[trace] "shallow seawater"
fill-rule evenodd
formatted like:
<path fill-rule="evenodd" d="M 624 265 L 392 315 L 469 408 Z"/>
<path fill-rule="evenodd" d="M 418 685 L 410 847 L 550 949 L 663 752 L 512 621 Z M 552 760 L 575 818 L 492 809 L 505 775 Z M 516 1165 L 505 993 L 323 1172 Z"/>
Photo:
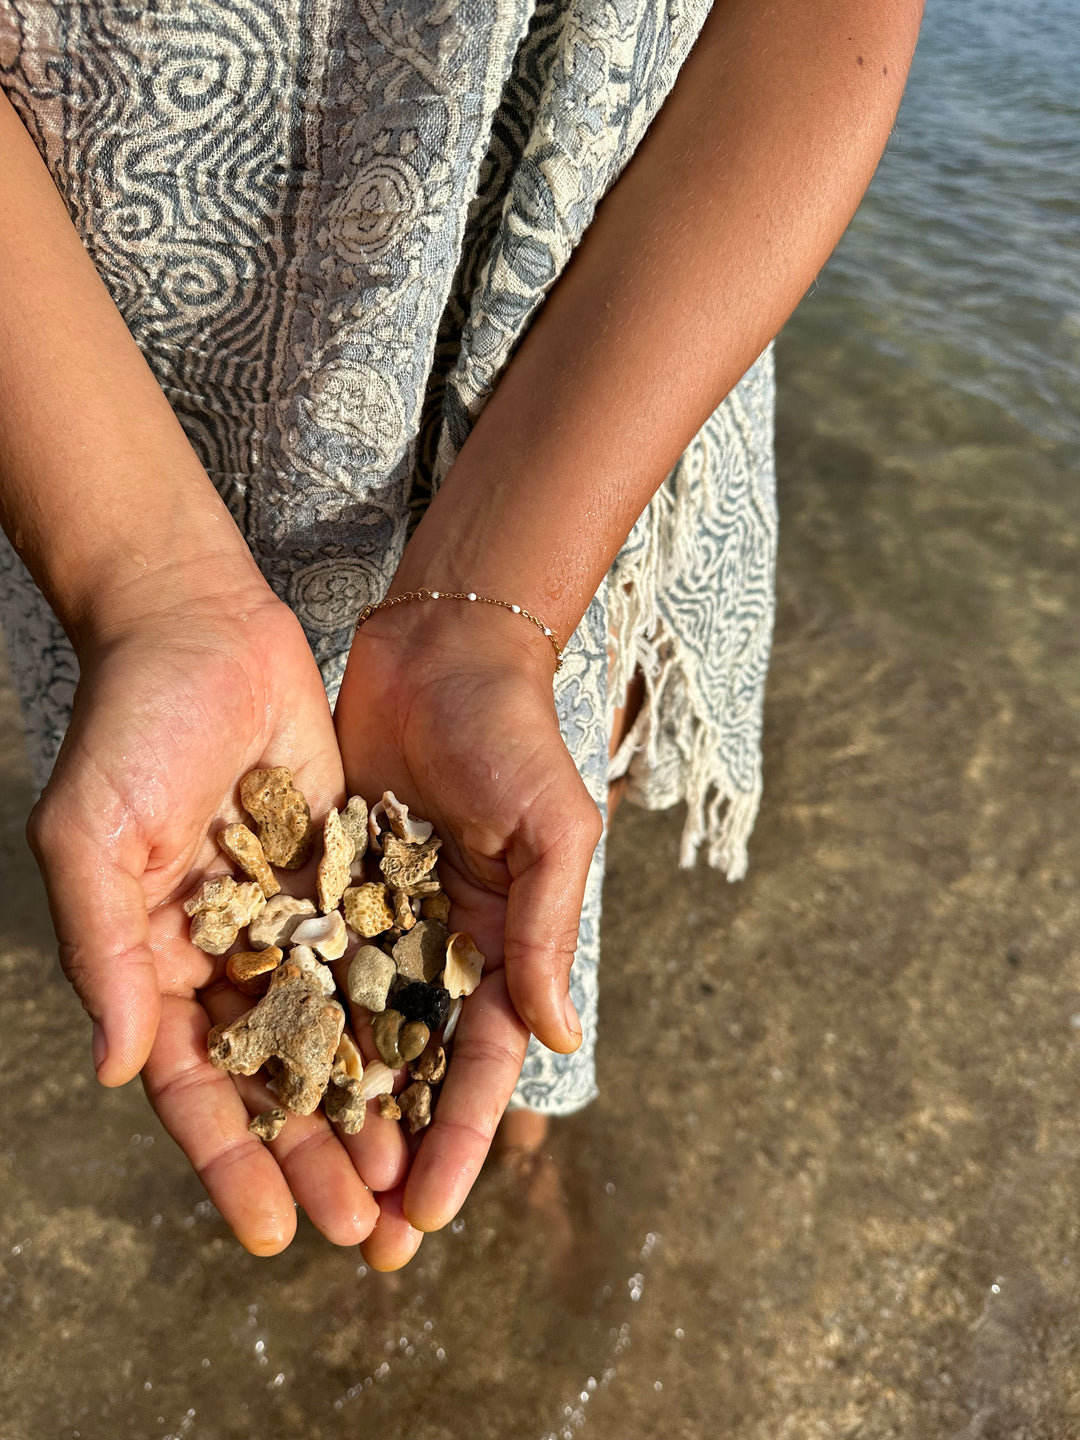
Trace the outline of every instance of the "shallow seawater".
<path fill-rule="evenodd" d="M 397 1276 L 378 1276 L 305 1225 L 284 1256 L 258 1261 L 238 1249 L 136 1087 L 107 1093 L 92 1078 L 86 1020 L 56 970 L 44 899 L 21 833 L 31 794 L 9 690 L 0 697 L 0 863 L 7 898 L 0 954 L 0 1018 L 6 1102 L 0 1126 L 0 1436 L 2 1440 L 377 1439 L 382 1440 L 641 1440 L 655 1433 L 672 1440 L 1069 1440 L 1080 1435 L 1080 804 L 1078 452 L 1076 207 L 1060 183 L 1061 158 L 1080 135 L 1072 74 L 1077 45 L 1062 0 L 1025 26 L 1001 5 L 934 6 L 899 129 L 856 226 L 779 343 L 782 544 L 777 635 L 766 719 L 766 797 L 742 884 L 675 868 L 681 816 L 619 812 L 606 895 L 599 1102 L 554 1131 L 549 1161 L 527 1180 L 489 1169 L 459 1219 Z M 977 167 L 992 162 L 993 206 Z M 1019 263 L 1036 243 L 1045 266 Z"/>

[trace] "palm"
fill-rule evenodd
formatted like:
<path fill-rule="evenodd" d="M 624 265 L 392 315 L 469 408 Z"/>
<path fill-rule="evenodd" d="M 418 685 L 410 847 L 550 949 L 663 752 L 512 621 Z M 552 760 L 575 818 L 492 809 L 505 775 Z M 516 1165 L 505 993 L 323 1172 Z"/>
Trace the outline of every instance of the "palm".
<path fill-rule="evenodd" d="M 190 945 L 182 901 L 205 872 L 229 868 L 210 835 L 223 823 L 242 818 L 237 803 L 238 781 L 250 769 L 269 764 L 289 765 L 316 815 L 341 798 L 342 774 L 334 730 L 317 668 L 294 616 L 273 602 L 256 607 L 243 620 L 187 616 L 183 628 L 144 628 L 108 648 L 84 673 L 67 742 L 34 823 L 67 970 L 95 1019 L 104 1016 L 114 1084 L 143 1066 L 144 1085 L 165 1126 L 183 1147 L 221 1210 L 248 1248 L 265 1253 L 279 1249 L 292 1237 L 294 1197 L 330 1238 L 353 1244 L 371 1229 L 377 1211 L 364 1181 L 380 1188 L 393 1184 L 404 1164 L 403 1144 L 390 1125 L 342 1142 L 321 1117 L 295 1117 L 269 1151 L 246 1130 L 249 1114 L 273 1102 L 259 1081 L 226 1076 L 208 1065 L 204 1038 L 210 1025 L 233 1017 L 250 1004 L 223 982 L 223 963 Z M 69 898 L 57 882 L 58 826 L 73 821 L 96 849 L 98 891 Z M 111 947 L 129 962 L 104 978 L 94 961 Z M 288 876 L 297 892 L 313 893 L 313 874 Z M 115 935 L 116 914 L 124 914 L 127 934 Z M 114 1014 L 121 1007 L 128 1013 L 126 1034 Z"/>
<path fill-rule="evenodd" d="M 405 1189 L 383 1200 L 378 1228 L 367 1248 L 384 1265 L 401 1264 L 420 1241 L 420 1231 L 439 1227 L 455 1214 L 480 1169 L 494 1130 L 516 1083 L 531 1029 L 555 1049 L 571 1048 L 551 1014 L 559 1014 L 576 937 L 585 872 L 600 820 L 559 734 L 550 686 L 497 663 L 461 656 L 407 681 L 380 645 L 355 646 L 335 716 L 349 791 L 375 795 L 388 787 L 434 824 L 443 841 L 438 872 L 452 903 L 451 924 L 471 934 L 487 958 L 483 981 L 464 1009 L 435 1121 L 419 1146 Z"/>

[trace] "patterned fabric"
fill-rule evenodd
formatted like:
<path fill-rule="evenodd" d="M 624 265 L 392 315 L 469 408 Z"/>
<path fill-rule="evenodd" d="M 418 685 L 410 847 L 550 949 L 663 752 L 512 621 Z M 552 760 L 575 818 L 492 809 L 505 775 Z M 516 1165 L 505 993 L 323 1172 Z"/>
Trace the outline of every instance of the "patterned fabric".
<path fill-rule="evenodd" d="M 357 610 L 383 595 L 414 523 L 456 456 L 537 309 L 668 93 L 708 11 L 708 0 L 268 0 L 0 0 L 0 80 L 48 165 L 86 247 L 270 584 L 297 612 L 335 700 Z M 555 691 L 562 733 L 598 805 L 605 807 L 611 713 L 635 662 L 646 669 L 649 701 L 611 773 L 629 772 L 632 798 L 654 807 L 689 800 L 682 863 L 707 839 L 710 861 L 739 876 L 760 791 L 760 711 L 771 629 L 774 540 L 771 356 L 768 352 L 696 437 L 637 526 L 569 645 Z M 9 545 L 0 543 L 0 611 L 39 786 L 45 783 L 67 724 L 78 667 L 62 631 Z M 572 1112 L 593 1098 L 602 843 L 590 871 L 572 987 L 586 1039 L 571 1058 L 531 1046 L 514 1102 L 552 1113 Z M 608 638 L 617 660 L 608 686 Z"/>

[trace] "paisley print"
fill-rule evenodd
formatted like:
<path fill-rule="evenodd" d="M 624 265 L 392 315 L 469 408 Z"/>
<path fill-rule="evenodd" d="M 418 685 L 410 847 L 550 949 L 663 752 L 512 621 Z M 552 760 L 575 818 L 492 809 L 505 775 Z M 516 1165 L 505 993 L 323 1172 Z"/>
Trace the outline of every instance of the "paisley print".
<path fill-rule="evenodd" d="M 298 614 L 334 701 L 357 610 L 384 593 L 414 523 L 454 460 L 533 317 L 666 96 L 708 12 L 706 0 L 337 0 L 0 0 L 0 81 L 46 161 L 88 251 L 271 586 Z M 632 797 L 653 807 L 688 800 L 683 863 L 705 842 L 711 862 L 740 875 L 760 792 L 760 715 L 771 630 L 775 535 L 771 356 L 766 354 L 695 438 L 640 520 L 569 645 L 554 689 L 562 733 L 598 805 L 605 807 L 608 774 L 629 773 Z M 62 630 L 9 545 L 0 541 L 0 612 L 39 786 L 46 782 L 67 724 L 78 667 Z M 571 987 L 586 1030 L 581 1050 L 564 1058 L 532 1044 L 513 1102 L 557 1114 L 580 1108 L 593 1094 L 603 842 L 590 872 Z M 610 768 L 606 750 L 612 710 L 635 663 L 645 669 L 649 697 L 634 732 Z"/>

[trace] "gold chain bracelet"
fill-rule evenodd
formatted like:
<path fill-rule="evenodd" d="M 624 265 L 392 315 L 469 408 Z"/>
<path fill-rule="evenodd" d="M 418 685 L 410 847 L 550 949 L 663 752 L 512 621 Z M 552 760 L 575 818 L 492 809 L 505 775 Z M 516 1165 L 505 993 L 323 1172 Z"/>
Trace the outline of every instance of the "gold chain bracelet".
<path fill-rule="evenodd" d="M 365 605 L 359 614 L 355 628 L 356 632 L 377 611 L 408 602 L 448 599 L 489 604 L 503 608 L 530 621 L 550 642 L 556 654 L 556 674 L 562 665 L 562 650 L 551 629 L 525 608 L 507 601 L 481 595 L 475 592 L 449 592 L 421 588 L 372 604 Z"/>

